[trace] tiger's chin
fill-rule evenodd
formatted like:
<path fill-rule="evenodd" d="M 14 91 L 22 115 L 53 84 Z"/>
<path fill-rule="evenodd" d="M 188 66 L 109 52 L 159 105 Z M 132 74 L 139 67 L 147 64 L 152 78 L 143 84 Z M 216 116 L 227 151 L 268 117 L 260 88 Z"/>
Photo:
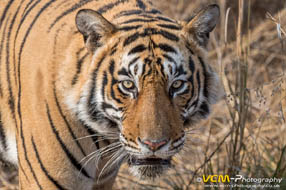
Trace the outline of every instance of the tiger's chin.
<path fill-rule="evenodd" d="M 128 160 L 129 168 L 133 175 L 142 180 L 154 180 L 154 179 L 159 177 L 167 171 L 171 166 L 171 158 L 167 159 L 155 158 L 146 158 L 144 159 L 132 158 Z"/>

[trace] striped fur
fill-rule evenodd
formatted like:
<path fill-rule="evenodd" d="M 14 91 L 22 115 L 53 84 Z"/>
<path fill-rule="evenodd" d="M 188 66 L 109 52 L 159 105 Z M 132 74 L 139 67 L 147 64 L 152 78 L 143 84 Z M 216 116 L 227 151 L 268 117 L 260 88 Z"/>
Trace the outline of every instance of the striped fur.
<path fill-rule="evenodd" d="M 210 5 L 200 12 L 189 22 L 179 22 L 165 16 L 151 5 L 151 2 L 140 0 L 109 0 L 105 1 L 89 0 L 8 0 L 0 2 L 0 148 L 1 158 L 19 167 L 19 184 L 21 190 L 36 189 L 86 190 L 91 189 L 110 189 L 122 162 L 127 161 L 135 175 L 143 179 L 154 178 L 162 174 L 169 166 L 169 160 L 183 147 L 185 138 L 184 129 L 210 114 L 210 106 L 218 100 L 221 93 L 217 76 L 207 63 L 205 58 L 208 36 L 215 26 L 219 16 L 219 8 L 215 5 Z"/>

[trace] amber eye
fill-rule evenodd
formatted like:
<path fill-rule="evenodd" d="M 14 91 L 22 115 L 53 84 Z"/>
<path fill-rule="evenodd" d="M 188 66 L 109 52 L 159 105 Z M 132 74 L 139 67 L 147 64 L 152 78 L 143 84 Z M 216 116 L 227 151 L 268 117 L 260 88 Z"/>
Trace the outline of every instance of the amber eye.
<path fill-rule="evenodd" d="M 177 89 L 181 88 L 184 82 L 182 80 L 178 80 L 174 82 L 173 81 L 172 87 L 173 89 Z"/>
<path fill-rule="evenodd" d="M 122 81 L 122 84 L 125 89 L 129 90 L 134 89 L 135 85 L 134 82 L 133 82 L 129 80 L 124 80 L 126 81 Z"/>

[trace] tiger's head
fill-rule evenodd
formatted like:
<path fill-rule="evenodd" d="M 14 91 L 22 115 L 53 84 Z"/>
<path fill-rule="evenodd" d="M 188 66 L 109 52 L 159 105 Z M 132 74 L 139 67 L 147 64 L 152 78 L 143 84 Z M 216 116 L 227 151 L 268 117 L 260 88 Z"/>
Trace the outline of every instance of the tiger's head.
<path fill-rule="evenodd" d="M 185 140 L 185 134 L 184 130 L 202 118 L 206 118 L 210 111 L 210 106 L 220 98 L 220 87 L 217 75 L 205 61 L 206 46 L 210 33 L 214 28 L 219 18 L 219 9 L 217 5 L 210 5 L 194 16 L 190 22 L 178 22 L 154 13 L 146 14 L 153 22 L 140 22 L 140 18 L 135 24 L 127 13 L 118 14 L 111 22 L 95 11 L 87 9 L 80 10 L 76 17 L 76 24 L 78 29 L 83 36 L 86 46 L 93 57 L 86 79 L 74 107 L 79 118 L 86 125 L 102 134 L 117 134 L 123 151 L 118 157 L 127 158 L 132 171 L 141 178 L 153 178 L 160 175 L 163 171 L 169 167 L 171 158 L 183 148 Z M 139 13 L 137 17 L 141 18 Z"/>

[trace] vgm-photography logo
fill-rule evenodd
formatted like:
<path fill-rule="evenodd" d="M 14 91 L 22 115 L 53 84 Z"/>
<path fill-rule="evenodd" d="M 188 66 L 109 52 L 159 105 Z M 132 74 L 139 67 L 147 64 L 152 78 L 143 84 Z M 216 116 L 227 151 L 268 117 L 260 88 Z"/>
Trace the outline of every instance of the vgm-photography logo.
<path fill-rule="evenodd" d="M 284 178 L 275 178 L 277 177 L 269 178 L 263 178 L 245 177 L 241 175 L 236 175 L 235 177 L 231 177 L 228 175 L 203 175 L 202 177 L 198 177 L 196 181 L 200 183 L 203 182 L 205 186 L 210 187 L 232 187 L 253 188 L 280 188 L 280 185 L 283 179 Z"/>

